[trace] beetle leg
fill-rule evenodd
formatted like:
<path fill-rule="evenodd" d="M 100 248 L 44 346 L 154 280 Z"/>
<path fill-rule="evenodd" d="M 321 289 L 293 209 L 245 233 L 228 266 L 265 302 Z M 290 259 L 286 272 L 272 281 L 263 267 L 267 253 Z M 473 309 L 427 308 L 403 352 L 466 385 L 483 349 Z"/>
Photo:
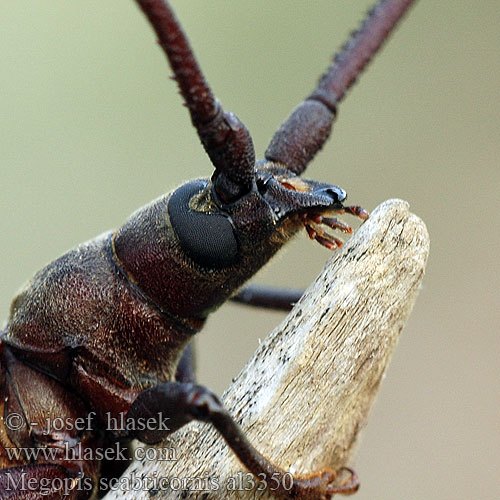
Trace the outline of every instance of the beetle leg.
<path fill-rule="evenodd" d="M 196 377 L 195 373 L 196 369 L 195 357 L 195 353 L 193 341 L 191 341 L 187 346 L 183 352 L 180 360 L 177 366 L 175 377 L 176 382 L 189 382 L 193 383 L 196 381 Z"/>
<path fill-rule="evenodd" d="M 342 467 L 338 472 L 345 471 L 349 473 L 349 477 L 344 481 L 338 485 L 330 485 L 327 489 L 327 495 L 341 494 L 346 495 L 354 494 L 358 490 L 360 485 L 358 477 L 355 471 L 348 467 Z"/>
<path fill-rule="evenodd" d="M 257 307 L 262 307 L 277 310 L 283 310 L 288 311 L 292 309 L 295 304 L 303 294 L 304 290 L 300 289 L 287 289 L 264 285 L 247 285 L 238 291 L 230 300 L 242 304 Z"/>
<path fill-rule="evenodd" d="M 354 474 L 347 485 L 334 485 L 337 474 L 332 468 L 308 475 L 294 475 L 291 488 L 287 489 L 285 480 L 289 473 L 271 463 L 252 446 L 241 429 L 224 407 L 216 395 L 206 387 L 189 383 L 167 382 L 143 391 L 134 402 L 127 415 L 127 422 L 137 419 L 150 422 L 155 418 L 159 424 L 167 420 L 168 429 L 159 425 L 157 429 L 149 428 L 136 431 L 133 436 L 149 444 L 157 443 L 189 422 L 195 420 L 210 423 L 216 428 L 239 459 L 257 478 L 270 484 L 279 483 L 279 487 L 272 494 L 278 496 L 305 499 L 329 499 L 334 493 L 351 494 L 356 490 L 356 478 Z"/>

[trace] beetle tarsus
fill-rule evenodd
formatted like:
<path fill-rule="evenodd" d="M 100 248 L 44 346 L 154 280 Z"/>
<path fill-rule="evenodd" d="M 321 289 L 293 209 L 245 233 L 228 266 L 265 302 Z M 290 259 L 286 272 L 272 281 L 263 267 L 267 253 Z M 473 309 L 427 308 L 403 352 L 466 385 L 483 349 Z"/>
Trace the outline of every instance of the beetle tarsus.
<path fill-rule="evenodd" d="M 298 498 L 302 500 L 330 500 L 335 494 L 348 495 L 353 495 L 359 488 L 359 481 L 355 472 L 351 469 L 346 467 L 342 467 L 338 471 L 328 468 L 313 474 L 293 476 L 293 487 L 289 493 L 290 498 Z M 349 472 L 349 477 L 338 484 L 339 475 L 344 471 Z"/>
<path fill-rule="evenodd" d="M 338 473 L 345 471 L 349 473 L 349 477 L 347 478 L 338 485 L 330 484 L 327 489 L 327 494 L 332 495 L 336 494 L 349 495 L 353 494 L 357 492 L 360 486 L 359 478 L 354 470 L 345 466 L 339 469 Z"/>

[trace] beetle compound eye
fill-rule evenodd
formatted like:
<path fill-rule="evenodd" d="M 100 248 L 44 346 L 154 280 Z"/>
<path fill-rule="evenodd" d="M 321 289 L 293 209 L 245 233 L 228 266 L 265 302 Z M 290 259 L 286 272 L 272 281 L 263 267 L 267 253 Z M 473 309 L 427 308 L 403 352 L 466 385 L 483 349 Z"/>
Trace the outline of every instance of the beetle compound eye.
<path fill-rule="evenodd" d="M 168 204 L 168 212 L 171 223 L 182 248 L 196 263 L 203 267 L 211 269 L 221 269 L 231 266 L 236 260 L 238 253 L 238 245 L 231 221 L 227 215 L 220 213 L 205 213 L 196 211 L 190 208 L 189 202 L 193 196 L 199 193 L 206 187 L 206 183 L 202 181 L 193 181 L 182 186 L 173 193 Z"/>

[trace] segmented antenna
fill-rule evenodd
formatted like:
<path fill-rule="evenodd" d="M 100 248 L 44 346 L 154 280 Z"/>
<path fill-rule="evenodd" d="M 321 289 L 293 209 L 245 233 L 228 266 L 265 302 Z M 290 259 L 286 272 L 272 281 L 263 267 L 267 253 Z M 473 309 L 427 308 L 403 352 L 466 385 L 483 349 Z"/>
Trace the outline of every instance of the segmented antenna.
<path fill-rule="evenodd" d="M 165 52 L 183 97 L 190 113 L 192 122 L 196 129 L 203 145 L 217 172 L 225 174 L 224 185 L 235 192 L 250 191 L 254 176 L 255 152 L 250 134 L 244 125 L 233 113 L 224 111 L 218 100 L 214 96 L 202 73 L 187 39 L 174 13 L 165 0 L 137 0 L 138 4 L 150 22 L 158 37 L 158 42 Z"/>
<path fill-rule="evenodd" d="M 344 45 L 339 53 L 335 55 L 332 64 L 321 78 L 314 92 L 297 107 L 274 135 L 266 152 L 266 159 L 283 164 L 297 174 L 301 173 L 319 150 L 330 135 L 331 128 L 336 115 L 337 105 L 362 71 L 381 46 L 401 18 L 414 2 L 414 0 L 380 0 L 369 12 L 361 26 Z"/>

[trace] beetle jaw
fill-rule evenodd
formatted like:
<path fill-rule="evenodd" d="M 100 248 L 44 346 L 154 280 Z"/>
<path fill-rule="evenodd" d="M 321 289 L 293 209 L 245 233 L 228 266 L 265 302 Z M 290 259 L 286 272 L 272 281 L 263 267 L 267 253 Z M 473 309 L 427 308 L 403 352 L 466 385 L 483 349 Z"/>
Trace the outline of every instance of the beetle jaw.
<path fill-rule="evenodd" d="M 338 186 L 304 179 L 281 167 L 273 167 L 257 170 L 256 177 L 256 182 L 259 192 L 270 208 L 277 224 L 295 215 L 318 210 L 339 210 L 343 208 L 343 202 L 347 196 L 346 192 Z"/>
<path fill-rule="evenodd" d="M 216 184 L 217 178 L 212 178 L 205 192 L 205 205 L 208 199 L 212 206 L 216 205 L 220 211 L 227 214 L 235 227 L 238 239 L 246 241 L 239 248 L 253 247 L 259 239 L 265 247 L 267 242 L 275 251 L 293 236 L 300 228 L 305 228 L 310 238 L 332 250 L 341 246 L 343 242 L 323 229 L 323 226 L 348 234 L 352 233 L 352 228 L 334 216 L 346 212 L 366 220 L 368 213 L 360 207 L 347 207 L 343 205 L 347 195 L 344 189 L 338 186 L 302 178 L 283 165 L 261 159 L 255 166 L 253 187 L 248 193 L 232 203 L 225 203 L 219 198 Z"/>
<path fill-rule="evenodd" d="M 352 233 L 351 227 L 333 216 L 337 214 L 349 213 L 366 220 L 368 213 L 360 207 L 347 207 L 342 204 L 348 198 L 345 190 L 338 186 L 305 179 L 300 177 L 281 165 L 271 163 L 264 165 L 258 169 L 256 175 L 257 183 L 264 198 L 271 209 L 277 229 L 281 237 L 286 240 L 301 228 L 305 228 L 310 238 L 315 240 L 322 245 L 332 250 L 341 246 L 343 242 L 325 231 L 322 226 L 348 234 Z"/>

